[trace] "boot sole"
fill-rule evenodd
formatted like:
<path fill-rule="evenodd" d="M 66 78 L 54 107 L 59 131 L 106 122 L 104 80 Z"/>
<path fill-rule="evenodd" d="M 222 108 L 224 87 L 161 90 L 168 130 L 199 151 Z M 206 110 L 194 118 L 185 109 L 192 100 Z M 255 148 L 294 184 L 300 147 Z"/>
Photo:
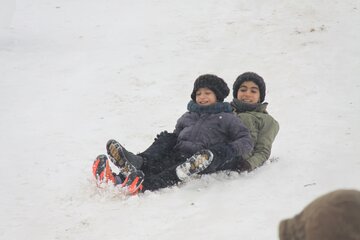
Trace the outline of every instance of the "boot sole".
<path fill-rule="evenodd" d="M 136 169 L 126 157 L 122 147 L 120 143 L 119 143 L 115 140 L 109 140 L 107 144 L 107 149 L 110 159 L 120 170 L 121 174 L 125 177 L 127 177 L 131 172 L 136 171 Z"/>
<path fill-rule="evenodd" d="M 125 163 L 127 160 L 122 152 L 122 147 L 119 143 L 114 140 L 110 140 L 107 145 L 107 150 L 110 157 L 114 160 L 115 160 L 114 164 L 120 168 L 121 168 L 125 167 Z"/>

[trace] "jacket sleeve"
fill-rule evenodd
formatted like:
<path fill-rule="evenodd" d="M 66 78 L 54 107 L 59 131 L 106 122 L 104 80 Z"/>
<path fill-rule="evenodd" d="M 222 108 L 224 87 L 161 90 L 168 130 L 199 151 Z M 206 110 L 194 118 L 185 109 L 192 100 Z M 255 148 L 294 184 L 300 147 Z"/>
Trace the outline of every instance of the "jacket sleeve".
<path fill-rule="evenodd" d="M 180 132 L 184 129 L 185 125 L 184 126 L 185 118 L 187 118 L 189 114 L 187 111 L 186 113 L 185 113 L 178 119 L 174 130 L 173 133 L 177 135 L 175 136 L 178 136 Z"/>
<path fill-rule="evenodd" d="M 234 151 L 236 156 L 242 156 L 247 154 L 250 153 L 253 148 L 254 145 L 250 135 L 249 131 L 242 122 L 239 118 L 234 115 L 231 116 L 233 116 L 229 129 L 230 142 L 229 143 L 231 147 L 232 147 Z"/>
<path fill-rule="evenodd" d="M 246 160 L 248 164 L 247 164 L 250 169 L 245 169 L 248 170 L 252 170 L 260 166 L 268 159 L 269 159 L 271 152 L 272 144 L 279 130 L 279 125 L 277 121 L 271 117 L 268 121 L 263 121 L 263 124 L 259 130 L 257 141 L 255 144 L 253 151 L 249 156 L 245 157 L 245 162 Z"/>
<path fill-rule="evenodd" d="M 177 137 L 177 142 L 175 148 L 183 153 L 190 154 L 192 154 L 202 149 L 203 145 L 199 143 L 197 143 L 188 139 L 184 139 L 184 136 L 179 136 L 182 135 L 183 130 L 188 127 L 191 122 L 191 120 L 193 116 L 190 112 L 186 112 L 178 119 L 177 123 L 173 132 Z"/>

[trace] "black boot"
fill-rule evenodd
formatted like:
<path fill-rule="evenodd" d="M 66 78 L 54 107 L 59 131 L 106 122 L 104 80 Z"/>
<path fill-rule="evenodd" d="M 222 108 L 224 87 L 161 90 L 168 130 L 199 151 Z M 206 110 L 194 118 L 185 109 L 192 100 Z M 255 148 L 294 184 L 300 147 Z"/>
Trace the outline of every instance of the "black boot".
<path fill-rule="evenodd" d="M 122 175 L 127 176 L 132 172 L 133 172 L 141 168 L 143 164 L 143 158 L 128 151 L 119 143 L 115 140 L 109 140 L 106 146 L 107 152 L 111 161 L 119 168 Z"/>

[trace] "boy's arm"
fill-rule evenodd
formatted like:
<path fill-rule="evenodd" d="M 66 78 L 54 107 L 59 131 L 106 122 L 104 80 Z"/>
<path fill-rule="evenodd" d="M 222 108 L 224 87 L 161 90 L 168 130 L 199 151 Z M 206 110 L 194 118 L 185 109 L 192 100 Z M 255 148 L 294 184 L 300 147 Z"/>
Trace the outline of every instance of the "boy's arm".
<path fill-rule="evenodd" d="M 244 164 L 248 166 L 244 166 L 244 170 L 252 170 L 262 165 L 265 161 L 269 159 L 271 152 L 272 144 L 279 130 L 279 125 L 278 123 L 275 119 L 271 118 L 267 120 L 269 121 L 265 121 L 261 129 L 259 129 L 259 133 L 257 138 L 257 142 L 255 144 L 253 152 L 249 155 L 244 158 L 247 164 Z"/>
<path fill-rule="evenodd" d="M 239 118 L 234 115 L 233 114 L 234 117 L 229 126 L 229 130 L 228 132 L 230 141 L 229 144 L 233 149 L 236 156 L 241 156 L 245 155 L 249 153 L 253 150 L 254 144 L 252 139 L 251 138 L 249 130 L 248 130 Z"/>
<path fill-rule="evenodd" d="M 185 113 L 178 119 L 173 132 L 175 134 L 178 136 L 179 134 L 183 129 L 185 125 L 184 124 L 185 120 L 189 114 L 187 111 L 186 113 Z"/>
<path fill-rule="evenodd" d="M 249 130 L 244 126 L 240 119 L 239 119 L 234 115 L 232 115 L 236 118 L 230 118 L 230 123 L 226 128 L 226 132 L 228 140 L 227 142 L 222 142 L 214 145 L 208 148 L 219 158 L 222 159 L 231 159 L 235 157 L 244 155 L 250 153 L 253 148 L 253 142 L 250 136 Z"/>

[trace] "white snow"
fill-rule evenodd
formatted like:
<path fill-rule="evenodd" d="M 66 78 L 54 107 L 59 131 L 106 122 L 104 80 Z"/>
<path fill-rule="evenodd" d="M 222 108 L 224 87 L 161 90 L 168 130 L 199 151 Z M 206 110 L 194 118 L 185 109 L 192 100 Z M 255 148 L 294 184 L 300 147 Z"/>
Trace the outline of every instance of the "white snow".
<path fill-rule="evenodd" d="M 360 189 L 360 81 L 360 29 L 360 2 L 355 0 L 338 1 L 232 0 L 186 0 L 178 1 L 156 0 L 65 0 L 61 1 L 31 0 L 1 0 L 0 21 L 0 146 L 1 158 L 0 239 L 247 239 L 278 239 L 278 225 L 281 219 L 293 216 L 316 197 L 339 188 Z M 230 86 L 238 75 L 246 71 L 254 71 L 266 78 L 269 112 L 280 122 L 280 132 L 273 146 L 272 158 L 276 161 L 248 174 L 214 174 L 177 186 L 128 198 L 119 195 L 115 189 L 100 191 L 92 183 L 91 166 L 96 155 L 105 152 L 106 140 L 116 138 L 129 150 L 140 153 L 151 144 L 156 134 L 165 129 L 172 131 L 177 119 L 185 112 L 195 78 L 200 74 L 213 73 L 223 77 Z"/>

